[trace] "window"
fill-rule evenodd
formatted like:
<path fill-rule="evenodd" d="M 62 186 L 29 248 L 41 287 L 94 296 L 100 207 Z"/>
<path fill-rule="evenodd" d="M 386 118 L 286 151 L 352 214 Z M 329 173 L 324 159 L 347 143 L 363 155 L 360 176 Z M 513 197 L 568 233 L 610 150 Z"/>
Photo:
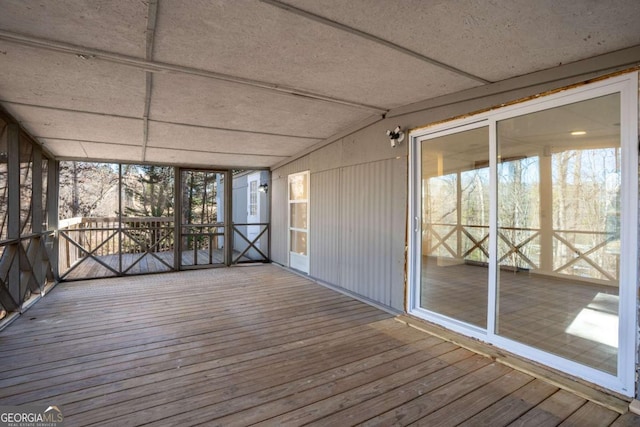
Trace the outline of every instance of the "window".
<path fill-rule="evenodd" d="M 252 216 L 258 215 L 258 180 L 254 180 L 249 182 L 249 215 Z"/>

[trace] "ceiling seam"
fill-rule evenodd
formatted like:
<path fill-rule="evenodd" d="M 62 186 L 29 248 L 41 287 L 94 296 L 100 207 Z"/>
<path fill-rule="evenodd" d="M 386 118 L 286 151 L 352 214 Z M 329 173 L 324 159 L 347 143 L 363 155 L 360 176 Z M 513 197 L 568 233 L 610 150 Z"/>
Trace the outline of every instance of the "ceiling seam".
<path fill-rule="evenodd" d="M 280 158 L 290 156 L 286 154 L 273 154 L 247 153 L 243 153 L 219 151 L 209 151 L 180 147 L 182 148 L 175 148 L 152 145 L 148 145 L 148 148 L 153 148 L 167 150 L 211 154 L 223 154 L 249 156 L 270 157 L 276 157 Z M 58 141 L 78 142 L 84 149 L 83 143 L 118 146 L 131 147 L 139 147 L 139 145 L 106 141 L 97 141 L 76 139 L 47 137 L 38 136 L 34 138 Z"/>
<path fill-rule="evenodd" d="M 33 138 L 44 139 L 51 141 L 59 141 L 72 142 L 85 143 L 96 144 L 113 145 L 129 147 L 140 147 L 140 144 L 123 143 L 119 142 L 103 141 L 91 140 L 71 138 L 48 137 L 39 135 Z"/>
<path fill-rule="evenodd" d="M 261 2 L 291 13 L 314 21 L 351 34 L 365 39 L 381 45 L 417 59 L 437 67 L 484 84 L 488 84 L 492 82 L 483 78 L 467 72 L 434 59 L 374 35 L 327 18 L 304 10 L 276 0 L 260 0 Z"/>
<path fill-rule="evenodd" d="M 161 120 L 151 119 L 148 121 L 155 123 L 169 124 L 174 125 L 194 128 L 198 128 L 212 130 L 217 130 L 238 133 L 242 133 L 255 135 L 272 136 L 282 137 L 286 138 L 305 139 L 318 141 L 327 138 L 323 136 L 319 137 L 293 135 L 256 131 L 239 129 L 225 128 L 193 124 L 184 123 L 167 121 Z"/>
<path fill-rule="evenodd" d="M 147 22 L 145 34 L 146 35 L 145 46 L 146 47 L 145 58 L 148 61 L 152 61 L 153 57 L 155 34 L 157 17 L 158 1 L 156 0 L 149 0 L 147 12 Z M 145 71 L 145 101 L 143 119 L 143 136 L 141 152 L 141 160 L 143 163 L 146 159 L 146 150 L 148 141 L 149 129 L 149 119 L 152 91 L 153 74 L 149 71 Z"/>
<path fill-rule="evenodd" d="M 285 158 L 289 155 L 284 154 L 280 155 L 274 154 L 245 153 L 232 152 L 216 151 L 209 151 L 192 149 L 184 148 L 176 148 L 156 146 L 152 145 L 148 147 L 158 149 L 174 151 L 195 153 L 212 154 L 236 155 L 239 156 L 267 157 Z"/>
<path fill-rule="evenodd" d="M 106 113 L 97 112 L 84 110 L 78 110 L 69 108 L 59 107 L 55 107 L 44 105 L 26 103 L 15 101 L 0 99 L 0 104 L 4 104 L 22 106 L 32 108 L 42 109 L 56 111 L 73 113 L 93 115 L 114 118 L 133 120 L 141 120 L 140 116 L 129 116 L 120 114 Z"/>
<path fill-rule="evenodd" d="M 196 76 L 258 88 L 285 95 L 308 98 L 312 100 L 347 106 L 370 111 L 383 115 L 390 109 L 384 107 L 376 106 L 329 96 L 283 85 L 246 78 L 179 65 L 143 59 L 136 57 L 101 50 L 17 33 L 4 30 L 0 30 L 0 40 L 43 49 L 75 55 L 86 60 L 97 59 L 128 66 L 151 72 L 171 72 Z"/>
<path fill-rule="evenodd" d="M 195 170 L 224 171 L 231 169 L 238 170 L 270 170 L 270 166 L 259 166 L 244 164 L 230 165 L 214 164 L 203 165 L 198 163 L 178 162 L 170 163 L 159 161 L 146 161 L 144 165 L 152 165 L 176 167 L 181 167 Z M 135 164 L 133 162 L 123 161 L 122 159 L 108 158 L 103 158 L 99 160 L 96 160 L 73 156 L 59 156 L 55 159 L 62 161 L 87 161 L 97 163 L 131 164 Z M 281 158 L 285 156 L 280 156 Z"/>
<path fill-rule="evenodd" d="M 160 123 L 188 127 L 223 131 L 256 135 L 275 136 L 280 137 L 312 140 L 319 141 L 327 138 L 323 136 L 321 137 L 295 135 L 255 131 L 242 129 L 226 128 L 177 122 L 154 119 L 148 119 L 148 123 Z M 143 120 L 137 116 L 128 116 L 116 114 L 95 112 L 83 110 L 79 110 L 57 107 L 24 103 L 13 101 L 0 99 L 0 104 L 17 105 L 33 108 L 37 108 L 55 111 L 83 114 L 113 118 L 131 120 Z M 51 139 L 61 139 L 59 138 L 48 138 Z"/>

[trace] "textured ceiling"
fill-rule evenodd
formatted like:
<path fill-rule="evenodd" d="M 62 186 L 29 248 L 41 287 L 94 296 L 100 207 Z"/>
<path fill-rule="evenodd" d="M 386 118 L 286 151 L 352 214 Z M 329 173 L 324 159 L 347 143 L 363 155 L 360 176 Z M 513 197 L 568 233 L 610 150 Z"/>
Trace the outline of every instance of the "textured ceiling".
<path fill-rule="evenodd" d="M 517 0 L 349 0 L 199 0 L 179 1 L 157 0 L 0 0 L 0 104 L 53 154 L 61 158 L 170 163 L 197 166 L 236 167 L 268 167 L 358 124 L 375 120 L 391 109 L 630 47 L 640 45 L 640 3 L 636 0 L 579 0 L 570 2 Z"/>

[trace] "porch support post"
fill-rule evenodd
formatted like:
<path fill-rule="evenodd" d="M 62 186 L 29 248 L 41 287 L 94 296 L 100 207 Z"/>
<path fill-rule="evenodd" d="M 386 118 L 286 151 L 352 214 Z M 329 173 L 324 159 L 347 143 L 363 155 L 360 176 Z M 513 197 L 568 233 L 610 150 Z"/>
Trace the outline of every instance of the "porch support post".
<path fill-rule="evenodd" d="M 461 172 L 457 170 L 456 181 L 456 255 L 457 261 L 462 262 L 463 258 L 464 251 L 462 249 L 462 232 L 463 228 L 462 223 L 462 193 Z"/>
<path fill-rule="evenodd" d="M 180 269 L 181 261 L 181 249 L 182 239 L 181 241 L 182 227 L 181 223 L 182 219 L 182 192 L 181 190 L 182 186 L 181 179 L 182 181 L 181 170 L 179 167 L 174 167 L 174 270 L 177 271 Z"/>
<path fill-rule="evenodd" d="M 229 267 L 232 263 L 233 259 L 233 227 L 232 222 L 233 218 L 232 213 L 232 200 L 233 184 L 232 179 L 233 179 L 231 170 L 226 170 L 224 176 L 225 180 L 224 197 L 224 225 L 225 257 L 225 264 Z"/>
<path fill-rule="evenodd" d="M 55 230 L 51 250 L 49 257 L 54 279 L 57 283 L 60 280 L 59 275 L 59 240 L 58 235 L 59 221 L 58 216 L 59 202 L 58 198 L 59 194 L 59 176 L 60 166 L 58 161 L 49 158 L 47 171 L 48 175 L 47 184 L 47 221 L 49 230 Z"/>
<path fill-rule="evenodd" d="M 552 158 L 551 151 L 549 146 L 545 146 L 540 156 L 540 167 L 539 171 L 540 175 L 540 181 L 539 185 L 540 197 L 540 270 L 544 272 L 553 272 L 553 197 L 552 188 L 553 184 L 552 171 Z"/>
<path fill-rule="evenodd" d="M 42 234 L 43 230 L 43 188 L 42 163 L 43 159 L 41 147 L 36 144 L 32 144 L 33 155 L 32 174 L 32 192 L 31 197 L 32 211 L 32 232 L 34 235 L 30 240 L 28 250 L 26 255 L 28 260 L 27 265 L 20 265 L 24 275 L 25 268 L 29 267 L 29 272 L 32 278 L 32 287 L 38 287 L 31 290 L 34 292 L 41 292 L 46 281 L 46 273 L 43 261 L 45 258 L 44 250 L 41 244 L 45 238 Z"/>
<path fill-rule="evenodd" d="M 22 303 L 22 295 L 20 295 L 20 271 L 18 251 L 20 244 L 19 240 L 20 236 L 20 147 L 19 137 L 20 130 L 18 125 L 14 123 L 7 123 L 7 149 L 8 153 L 7 174 L 7 181 L 8 191 L 7 198 L 8 202 L 7 211 L 7 238 L 16 242 L 10 244 L 16 252 L 10 267 L 8 277 L 8 289 L 12 299 L 19 307 Z"/>
<path fill-rule="evenodd" d="M 38 145 L 32 144 L 33 154 L 32 177 L 32 230 L 34 234 L 40 234 L 43 230 L 43 209 L 42 198 L 43 194 L 42 177 L 42 151 Z"/>
<path fill-rule="evenodd" d="M 117 216 L 118 220 L 117 234 L 118 240 L 118 269 L 119 275 L 123 275 L 123 260 L 122 256 L 123 250 L 123 240 L 124 236 L 122 222 L 123 213 L 122 215 L 123 205 L 122 206 L 123 183 L 123 170 L 122 165 L 120 162 L 118 165 L 118 212 Z"/>

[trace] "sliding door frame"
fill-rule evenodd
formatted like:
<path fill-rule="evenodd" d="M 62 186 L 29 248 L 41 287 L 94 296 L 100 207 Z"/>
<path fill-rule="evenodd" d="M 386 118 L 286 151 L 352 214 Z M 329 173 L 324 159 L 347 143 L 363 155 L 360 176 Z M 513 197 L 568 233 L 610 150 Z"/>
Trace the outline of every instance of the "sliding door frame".
<path fill-rule="evenodd" d="M 638 71 L 529 100 L 507 107 L 444 123 L 415 130 L 410 133 L 409 144 L 409 198 L 408 239 L 409 254 L 408 261 L 407 312 L 468 336 L 474 337 L 551 367 L 582 378 L 628 396 L 635 395 L 635 357 L 638 346 L 636 340 L 638 329 L 637 308 L 638 266 Z M 501 336 L 495 333 L 498 301 L 497 254 L 498 209 L 497 202 L 497 125 L 499 121 L 531 113 L 595 98 L 620 92 L 621 117 L 620 121 L 622 188 L 619 285 L 617 374 L 613 375 Z M 420 297 L 422 242 L 421 193 L 422 189 L 421 150 L 422 143 L 430 139 L 488 125 L 490 134 L 490 200 L 488 296 L 487 330 L 420 308 Z"/>

